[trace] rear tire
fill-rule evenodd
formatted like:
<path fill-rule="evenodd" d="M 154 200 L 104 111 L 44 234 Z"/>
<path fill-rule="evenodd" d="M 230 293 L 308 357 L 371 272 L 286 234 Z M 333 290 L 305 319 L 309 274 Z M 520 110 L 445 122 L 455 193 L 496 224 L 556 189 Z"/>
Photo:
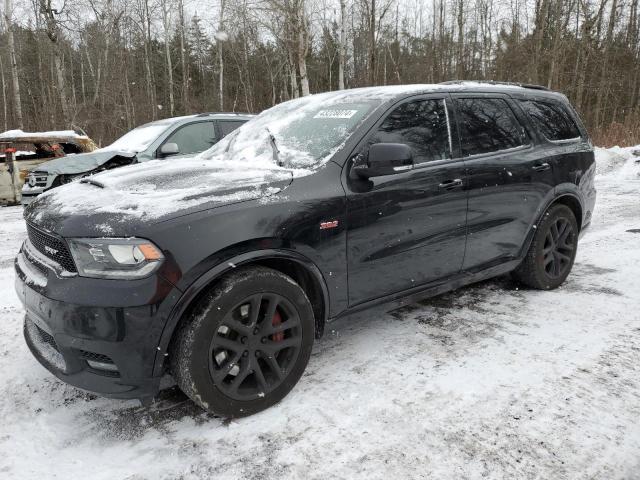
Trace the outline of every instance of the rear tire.
<path fill-rule="evenodd" d="M 572 268 L 577 250 L 578 236 L 578 225 L 572 210 L 566 206 L 559 203 L 549 208 L 537 226 L 535 234 L 526 256 L 522 262 L 513 273 L 514 277 L 524 284 L 532 288 L 546 290 L 555 289 L 565 281 Z"/>
<path fill-rule="evenodd" d="M 278 402 L 292 390 L 304 371 L 309 360 L 314 339 L 314 314 L 310 303 L 303 289 L 289 277 L 275 270 L 263 267 L 240 268 L 225 277 L 197 303 L 174 337 L 170 350 L 170 369 L 180 389 L 202 408 L 225 417 L 243 417 L 263 410 Z"/>

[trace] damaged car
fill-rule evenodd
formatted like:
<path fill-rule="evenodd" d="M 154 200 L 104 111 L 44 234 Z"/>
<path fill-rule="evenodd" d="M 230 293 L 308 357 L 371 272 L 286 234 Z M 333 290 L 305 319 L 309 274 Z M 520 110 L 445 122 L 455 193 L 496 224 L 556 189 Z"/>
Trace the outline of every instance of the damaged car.
<path fill-rule="evenodd" d="M 55 159 L 39 165 L 29 174 L 22 190 L 22 204 L 26 206 L 43 192 L 78 179 L 103 171 L 134 163 L 166 158 L 171 156 L 195 154 L 206 150 L 251 118 L 249 114 L 221 113 L 205 113 L 194 115 L 164 119 L 142 125 L 128 132 L 110 145 L 86 154 L 79 154 Z"/>
<path fill-rule="evenodd" d="M 88 153 L 97 149 L 96 144 L 81 130 L 52 131 L 44 132 L 25 132 L 21 130 L 10 130 L 0 134 L 0 203 L 15 203 L 19 201 L 19 197 L 22 186 L 26 183 L 29 172 L 41 164 L 51 160 L 63 158 L 67 155 Z M 12 170 L 13 166 L 11 156 L 15 163 L 16 175 Z"/>

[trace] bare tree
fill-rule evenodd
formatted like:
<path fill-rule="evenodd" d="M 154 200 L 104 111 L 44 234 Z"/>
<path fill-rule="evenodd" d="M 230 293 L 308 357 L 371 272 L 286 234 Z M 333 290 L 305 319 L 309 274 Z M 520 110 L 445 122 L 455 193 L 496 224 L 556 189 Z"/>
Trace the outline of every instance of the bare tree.
<path fill-rule="evenodd" d="M 67 97 L 65 75 L 63 52 L 60 43 L 60 30 L 59 23 L 56 17 L 63 14 L 65 6 L 58 10 L 52 6 L 52 0 L 40 0 L 40 13 L 44 16 L 47 35 L 53 47 L 53 51 L 57 91 L 65 127 L 70 127 L 73 121 L 70 111 L 70 105 Z"/>
<path fill-rule="evenodd" d="M 61 0 L 22 0 L 20 27 L 11 21 L 12 0 L 4 0 L 3 28 L 0 32 L 0 62 L 7 70 L 0 72 L 4 118 L 8 126 L 22 125 L 24 119 L 29 127 L 47 129 L 61 122 L 81 124 L 96 140 L 109 141 L 132 126 L 178 112 L 241 108 L 256 113 L 278 102 L 316 91 L 378 84 L 439 82 L 453 78 L 502 80 L 539 83 L 564 92 L 577 107 L 598 143 L 637 143 L 640 133 L 640 0 L 391 0 L 215 0 L 220 12 L 188 15 L 185 0 L 69 0 L 59 13 Z M 158 101 L 159 91 L 166 102 Z M 215 25 L 212 31 L 202 25 Z"/>
<path fill-rule="evenodd" d="M 347 27 L 346 10 L 346 0 L 340 0 L 340 31 L 339 60 L 338 83 L 338 88 L 342 91 L 345 87 L 345 78 L 346 50 L 346 31 Z"/>
<path fill-rule="evenodd" d="M 218 94 L 220 111 L 224 111 L 224 68 L 223 45 L 224 41 L 228 39 L 227 34 L 224 29 L 225 0 L 220 0 L 220 8 L 218 28 L 216 35 L 216 40 L 218 64 L 218 85 L 219 89 Z"/>
<path fill-rule="evenodd" d="M 184 4 L 184 0 L 178 0 L 179 25 L 180 55 L 180 65 L 182 73 L 182 108 L 184 113 L 189 112 L 189 71 L 186 58 L 185 31 Z"/>
<path fill-rule="evenodd" d="M 4 18 L 6 28 L 7 44 L 9 52 L 12 82 L 13 92 L 13 105 L 16 123 L 17 123 L 19 128 L 23 129 L 24 125 L 22 111 L 22 106 L 18 73 L 18 68 L 16 56 L 16 52 L 14 38 L 12 28 L 12 7 L 11 0 L 5 0 Z M 4 92 L 4 75 L 3 77 L 3 94 Z"/>
<path fill-rule="evenodd" d="M 164 36 L 164 44 L 166 67 L 168 83 L 169 103 L 169 111 L 171 116 L 173 116 L 175 109 L 174 90 L 173 67 L 170 45 L 172 10 L 173 4 L 171 0 L 161 0 L 162 23 Z"/>

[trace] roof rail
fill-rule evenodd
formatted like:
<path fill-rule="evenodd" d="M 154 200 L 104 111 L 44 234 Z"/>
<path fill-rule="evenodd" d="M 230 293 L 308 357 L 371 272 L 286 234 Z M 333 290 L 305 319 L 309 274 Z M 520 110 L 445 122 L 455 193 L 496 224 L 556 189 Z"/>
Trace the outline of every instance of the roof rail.
<path fill-rule="evenodd" d="M 489 80 L 476 81 L 462 80 L 452 80 L 450 81 L 440 82 L 440 84 L 445 85 L 453 85 L 467 83 L 473 83 L 488 84 L 500 86 L 502 85 L 507 86 L 516 86 L 524 88 L 533 89 L 537 90 L 550 91 L 550 89 L 546 87 L 539 85 L 531 84 L 516 82 L 508 82 Z"/>
<path fill-rule="evenodd" d="M 213 115 L 237 115 L 235 116 L 242 115 L 250 115 L 250 114 L 242 112 L 204 112 L 206 113 L 201 113 L 196 115 L 196 117 L 203 117 Z"/>

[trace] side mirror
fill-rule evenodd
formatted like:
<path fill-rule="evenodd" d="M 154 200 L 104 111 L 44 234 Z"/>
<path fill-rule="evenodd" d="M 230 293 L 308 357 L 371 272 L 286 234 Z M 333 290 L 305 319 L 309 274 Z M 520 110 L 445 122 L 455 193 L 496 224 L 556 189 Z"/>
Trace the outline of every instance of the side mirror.
<path fill-rule="evenodd" d="M 179 148 L 177 144 L 175 143 L 164 143 L 160 148 L 158 152 L 158 156 L 162 158 L 173 155 L 179 154 Z"/>
<path fill-rule="evenodd" d="M 410 147 L 405 144 L 393 143 L 378 143 L 370 146 L 367 161 L 354 166 L 354 170 L 357 175 L 362 178 L 367 178 L 401 173 L 412 169 L 413 165 L 412 152 Z"/>

